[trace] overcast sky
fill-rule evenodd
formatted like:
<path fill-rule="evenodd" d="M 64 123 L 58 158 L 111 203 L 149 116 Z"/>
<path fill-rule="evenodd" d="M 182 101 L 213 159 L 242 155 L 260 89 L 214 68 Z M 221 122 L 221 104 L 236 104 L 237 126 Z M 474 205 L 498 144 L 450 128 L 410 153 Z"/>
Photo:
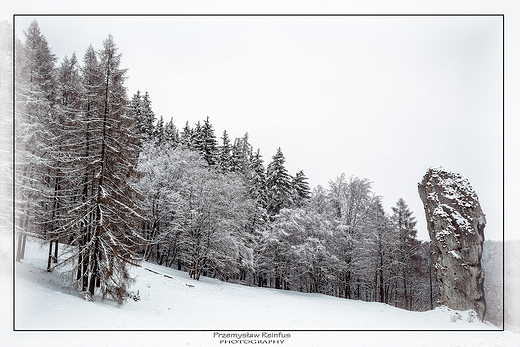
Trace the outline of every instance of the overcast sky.
<path fill-rule="evenodd" d="M 487 216 L 486 239 L 502 239 L 502 155 L 503 95 L 502 16 L 334 16 L 232 17 L 228 16 L 84 17 L 16 17 L 16 35 L 23 40 L 23 32 L 35 18 L 58 59 L 75 52 L 80 60 L 91 43 L 98 50 L 108 34 L 112 34 L 122 54 L 122 66 L 128 69 L 127 87 L 130 98 L 137 90 L 149 92 L 154 112 L 182 128 L 188 120 L 191 126 L 209 116 L 219 140 L 225 128 L 233 139 L 248 132 L 251 145 L 260 149 L 267 166 L 278 147 L 282 148 L 290 174 L 303 169 L 312 188 L 318 185 L 328 187 L 328 181 L 344 173 L 372 180 L 374 193 L 382 196 L 387 213 L 400 197 L 408 203 L 418 221 L 418 236 L 428 240 L 423 207 L 417 192 L 417 184 L 430 166 L 440 166 L 459 173 L 469 179 Z"/>

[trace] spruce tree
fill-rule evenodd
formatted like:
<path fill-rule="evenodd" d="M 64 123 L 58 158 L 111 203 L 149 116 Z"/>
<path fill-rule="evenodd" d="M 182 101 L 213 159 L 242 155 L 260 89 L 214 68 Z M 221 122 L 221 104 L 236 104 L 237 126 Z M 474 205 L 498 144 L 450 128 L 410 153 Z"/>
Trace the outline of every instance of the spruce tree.
<path fill-rule="evenodd" d="M 133 116 L 135 120 L 137 129 L 140 136 L 140 141 L 139 145 L 142 147 L 144 143 L 148 143 L 153 140 L 156 134 L 156 130 L 154 124 L 156 120 L 155 115 L 151 107 L 151 100 L 147 91 L 143 96 L 139 90 L 133 96 L 130 105 L 130 111 Z"/>
<path fill-rule="evenodd" d="M 196 126 L 192 129 L 191 138 L 191 142 L 192 148 L 200 153 L 203 153 L 204 149 L 204 136 L 202 132 L 202 126 L 199 120 L 195 125 Z"/>
<path fill-rule="evenodd" d="M 171 118 L 169 122 L 165 124 L 164 129 L 164 141 L 171 147 L 175 149 L 180 141 L 179 133 L 178 130 L 174 124 L 172 119 Z"/>
<path fill-rule="evenodd" d="M 413 268 L 418 256 L 417 253 L 420 245 L 420 241 L 416 239 L 417 230 L 415 228 L 417 222 L 405 201 L 400 197 L 395 207 L 392 207 L 393 214 L 391 218 L 394 224 L 394 228 L 396 231 L 396 263 L 401 280 L 398 288 L 400 296 L 400 306 L 408 310 L 412 310 L 413 290 L 412 292 L 413 280 Z"/>
<path fill-rule="evenodd" d="M 148 92 L 145 92 L 142 98 L 142 118 L 139 130 L 145 140 L 152 140 L 154 133 L 154 125 L 156 118 L 151 106 L 151 102 L 150 97 Z"/>
<path fill-rule="evenodd" d="M 260 153 L 260 149 L 258 149 L 253 155 L 251 159 L 251 174 L 249 180 L 249 184 L 250 194 L 251 198 L 257 202 L 260 207 L 267 208 L 267 193 L 266 178 L 264 166 L 262 157 Z"/>
<path fill-rule="evenodd" d="M 241 174 L 247 178 L 250 172 L 250 160 L 252 153 L 252 147 L 249 143 L 249 137 L 247 132 L 242 138 L 236 138 L 234 143 L 232 147 L 231 156 L 231 165 L 230 170 L 233 172 L 237 172 Z"/>
<path fill-rule="evenodd" d="M 213 166 L 217 164 L 218 160 L 218 143 L 215 136 L 213 127 L 209 121 L 209 117 L 207 117 L 202 126 L 201 132 L 202 134 L 202 151 L 204 158 L 208 164 L 208 165 Z"/>
<path fill-rule="evenodd" d="M 254 202 L 254 213 L 250 225 L 251 233 L 255 233 L 258 242 L 261 235 L 257 232 L 267 225 L 269 218 L 267 214 L 267 191 L 265 171 L 262 157 L 260 153 L 260 149 L 258 149 L 251 158 L 251 170 L 248 179 L 249 195 Z"/>
<path fill-rule="evenodd" d="M 181 133 L 180 143 L 185 147 L 188 148 L 193 148 L 193 140 L 192 142 L 193 135 L 193 131 L 190 127 L 188 121 L 187 121 Z"/>
<path fill-rule="evenodd" d="M 232 149 L 229 137 L 226 130 L 224 130 L 222 137 L 222 144 L 219 148 L 219 164 L 220 170 L 224 173 L 231 172 L 231 153 Z"/>
<path fill-rule="evenodd" d="M 153 142 L 158 145 L 161 145 L 165 140 L 165 133 L 163 116 L 161 115 L 156 124 L 152 128 L 152 133 L 151 137 Z"/>
<path fill-rule="evenodd" d="M 141 131 L 141 123 L 143 118 L 142 111 L 142 96 L 140 90 L 136 90 L 138 91 L 133 95 L 129 105 L 129 109 L 134 118 L 136 123 L 140 133 Z M 140 141 L 140 145 L 142 145 L 142 141 Z"/>
<path fill-rule="evenodd" d="M 280 147 L 277 151 L 273 157 L 267 168 L 266 182 L 267 190 L 268 213 L 272 217 L 278 214 L 282 208 L 289 208 L 292 204 L 291 200 L 292 190 L 291 178 L 284 165 L 285 163 L 285 158 Z"/>
<path fill-rule="evenodd" d="M 301 169 L 292 179 L 293 201 L 295 207 L 301 207 L 309 200 L 311 195 L 311 191 L 307 181 L 307 178 Z"/>

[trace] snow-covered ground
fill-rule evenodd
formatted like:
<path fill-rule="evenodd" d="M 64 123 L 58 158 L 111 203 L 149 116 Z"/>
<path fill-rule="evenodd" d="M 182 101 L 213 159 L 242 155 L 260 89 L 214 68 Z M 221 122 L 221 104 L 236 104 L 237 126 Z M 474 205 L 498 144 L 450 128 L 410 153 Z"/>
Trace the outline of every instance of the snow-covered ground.
<path fill-rule="evenodd" d="M 325 346 L 336 345 L 359 346 L 443 346 L 507 346 L 520 345 L 520 335 L 508 331 L 502 332 L 492 325 L 473 319 L 468 312 L 455 312 L 442 307 L 430 312 L 410 312 L 383 304 L 341 299 L 318 294 L 309 294 L 237 285 L 206 278 L 196 282 L 185 273 L 149 263 L 132 269 L 137 282 L 130 288 L 141 296 L 139 301 L 129 300 L 120 308 L 111 300 L 87 302 L 75 291 L 66 287 L 58 272 L 46 273 L 46 248 L 31 240 L 27 246 L 25 258 L 16 268 L 16 283 L 14 325 L 16 331 L 12 332 L 14 318 L 2 312 L 2 336 L 8 336 L 13 346 L 71 346 L 96 345 L 154 346 L 250 344 L 260 341 L 282 341 L 285 346 Z M 6 298 L 12 298 L 11 272 L 2 258 L 1 294 L 3 308 L 11 304 Z M 214 334 L 229 332 L 235 333 L 284 333 L 285 339 L 276 334 L 263 338 L 225 338 Z M 133 332 L 128 330 L 184 330 L 184 332 Z M 26 332 L 22 330 L 81 330 L 72 332 Z M 83 332 L 83 330 L 125 330 L 125 332 Z M 375 332 L 359 330 L 404 330 L 408 331 Z M 461 330 L 462 332 L 441 332 L 437 330 Z M 329 330 L 358 330 L 348 332 L 333 332 Z"/>

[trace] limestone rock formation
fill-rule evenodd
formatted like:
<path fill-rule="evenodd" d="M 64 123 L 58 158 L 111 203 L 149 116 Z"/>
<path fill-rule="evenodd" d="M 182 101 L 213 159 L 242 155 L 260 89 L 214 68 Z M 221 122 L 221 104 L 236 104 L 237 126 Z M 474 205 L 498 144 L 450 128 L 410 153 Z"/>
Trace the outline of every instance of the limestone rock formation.
<path fill-rule="evenodd" d="M 485 215 L 482 211 L 476 194 L 467 179 L 456 173 L 450 172 L 440 168 L 430 168 L 418 185 L 419 195 L 424 205 L 428 230 L 431 241 L 430 248 L 433 265 L 439 287 L 439 299 L 440 303 L 456 310 L 464 310 L 473 309 L 483 320 L 486 310 L 486 305 L 484 295 L 484 273 L 481 266 L 481 259 L 484 239 Z"/>

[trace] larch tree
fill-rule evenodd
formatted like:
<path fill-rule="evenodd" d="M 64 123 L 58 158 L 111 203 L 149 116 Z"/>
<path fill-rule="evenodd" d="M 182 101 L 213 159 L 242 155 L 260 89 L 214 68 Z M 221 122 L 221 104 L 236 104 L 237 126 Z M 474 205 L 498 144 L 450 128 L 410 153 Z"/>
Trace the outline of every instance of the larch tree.
<path fill-rule="evenodd" d="M 143 243 L 137 226 L 142 219 L 137 203 L 140 198 L 140 193 L 134 189 L 133 181 L 137 178 L 136 166 L 138 158 L 138 139 L 133 121 L 127 112 L 126 89 L 124 85 L 126 70 L 120 67 L 121 56 L 110 34 L 103 43 L 103 48 L 99 52 L 102 81 L 101 95 L 102 105 L 98 123 L 94 130 L 98 143 L 97 154 L 99 161 L 95 168 L 93 210 L 95 227 L 90 242 L 89 286 L 88 293 L 93 296 L 95 282 L 99 282 L 103 298 L 110 296 L 120 303 L 125 298 L 127 286 L 131 279 L 128 270 L 128 265 L 134 265 L 141 259 L 136 252 Z"/>
<path fill-rule="evenodd" d="M 68 258 L 70 262 L 77 258 L 77 264 L 74 268 L 76 282 L 88 300 L 94 296 L 96 287 L 99 287 L 103 298 L 110 297 L 121 304 L 127 296 L 127 287 L 131 280 L 128 270 L 128 265 L 136 265 L 140 258 L 138 252 L 145 242 L 139 231 L 139 226 L 143 220 L 140 209 L 141 193 L 134 188 L 139 174 L 136 169 L 139 151 L 139 138 L 133 117 L 128 113 L 126 91 L 124 85 L 126 70 L 120 67 L 121 56 L 110 34 L 97 55 L 90 46 L 85 55 L 83 70 L 84 101 L 83 134 L 78 152 L 83 152 L 84 159 L 76 171 L 82 173 L 79 178 L 82 183 L 82 199 L 76 199 L 76 205 L 71 210 L 76 212 L 67 224 L 69 228 L 79 227 L 72 243 L 78 245 L 75 255 Z"/>
<path fill-rule="evenodd" d="M 50 196 L 51 203 L 48 209 L 49 215 L 46 228 L 47 239 L 50 240 L 47 266 L 47 270 L 51 272 L 51 261 L 57 264 L 58 252 L 58 242 L 73 238 L 73 236 L 67 233 L 67 228 L 63 228 L 68 218 L 70 203 L 79 196 L 77 181 L 71 178 L 77 178 L 77 166 L 78 154 L 77 150 L 78 135 L 77 131 L 79 120 L 77 116 L 81 111 L 81 99 L 82 95 L 81 84 L 81 78 L 79 72 L 79 65 L 75 54 L 72 54 L 71 58 L 65 57 L 57 71 L 56 84 L 56 98 L 55 117 L 49 122 L 54 136 L 53 143 L 49 146 L 53 150 L 48 152 L 53 154 L 53 164 L 49 171 L 49 183 L 51 187 Z M 54 254 L 52 249 L 54 243 Z"/>
<path fill-rule="evenodd" d="M 54 136 L 52 124 L 55 123 L 55 57 L 52 53 L 45 37 L 41 33 L 37 22 L 33 20 L 25 34 L 25 43 L 17 40 L 15 47 L 16 53 L 15 70 L 15 114 L 16 128 L 15 141 L 16 171 L 15 175 L 16 197 L 16 215 L 18 230 L 18 240 L 16 260 L 20 261 L 24 256 L 26 236 L 30 234 L 45 238 L 48 225 L 50 205 L 52 204 L 52 190 L 50 176 L 52 172 L 55 158 L 55 148 L 51 147 Z"/>
<path fill-rule="evenodd" d="M 73 137 L 77 140 L 70 144 L 70 152 L 76 154 L 77 160 L 73 163 L 69 173 L 65 176 L 66 180 L 65 184 L 72 187 L 78 187 L 77 198 L 72 206 L 68 221 L 64 225 L 64 231 L 69 230 L 74 236 L 72 244 L 76 246 L 75 254 L 68 258 L 71 262 L 78 260 L 74 268 L 74 282 L 81 291 L 86 293 L 89 286 L 91 251 L 89 247 L 95 226 L 95 218 L 94 209 L 96 196 L 95 179 L 98 171 L 99 161 L 99 138 L 100 116 L 103 104 L 102 99 L 103 74 L 94 48 L 91 44 L 85 52 L 80 70 L 81 80 L 81 110 L 76 116 L 76 127 L 72 128 L 76 131 Z"/>

